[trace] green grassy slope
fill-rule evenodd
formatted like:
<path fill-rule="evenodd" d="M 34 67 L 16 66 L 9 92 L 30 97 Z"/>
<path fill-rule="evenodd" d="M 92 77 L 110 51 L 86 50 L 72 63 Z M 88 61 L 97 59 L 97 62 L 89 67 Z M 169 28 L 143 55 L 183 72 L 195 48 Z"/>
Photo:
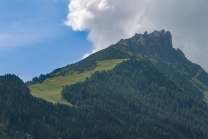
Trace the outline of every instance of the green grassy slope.
<path fill-rule="evenodd" d="M 61 93 L 63 86 L 68 85 L 75 84 L 73 83 L 81 82 L 83 81 L 93 73 L 96 71 L 109 70 L 113 69 L 117 64 L 122 62 L 122 61 L 126 59 L 116 59 L 112 60 L 97 61 L 97 66 L 95 69 L 87 71 L 80 73 L 79 74 L 75 72 L 71 75 L 63 76 L 59 76 L 51 78 L 46 79 L 43 83 L 31 85 L 29 87 L 33 96 L 40 98 L 42 98 L 50 102 L 70 105 L 72 105 L 62 98 Z"/>

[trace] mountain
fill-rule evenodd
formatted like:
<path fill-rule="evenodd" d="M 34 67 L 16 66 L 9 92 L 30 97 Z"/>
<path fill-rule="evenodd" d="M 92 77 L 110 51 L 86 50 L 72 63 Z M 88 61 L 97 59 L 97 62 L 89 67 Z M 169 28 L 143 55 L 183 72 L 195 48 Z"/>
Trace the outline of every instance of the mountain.
<path fill-rule="evenodd" d="M 181 50 L 173 48 L 172 43 L 172 39 L 170 31 L 160 30 L 162 31 L 155 31 L 149 34 L 146 32 L 143 34 L 136 34 L 132 37 L 128 39 L 122 39 L 117 43 L 105 49 L 93 54 L 77 63 L 69 65 L 65 67 L 57 69 L 50 73 L 46 75 L 42 75 L 38 78 L 34 78 L 31 82 L 27 82 L 34 96 L 43 98 L 47 100 L 55 103 L 57 102 L 67 104 L 67 101 L 63 100 L 60 92 L 65 85 L 70 85 L 75 83 L 84 81 L 86 77 L 90 77 L 95 71 L 99 71 L 112 69 L 118 64 L 124 60 L 124 61 L 132 57 L 142 58 L 147 59 L 152 63 L 162 72 L 176 82 L 181 85 L 191 90 L 195 90 L 195 93 L 200 96 L 206 101 L 208 100 L 208 73 L 202 68 L 197 64 L 193 63 L 187 59 Z"/>
<path fill-rule="evenodd" d="M 123 39 L 105 49 L 93 54 L 77 63 L 61 68 L 55 70 L 48 74 L 33 78 L 33 80 L 25 84 L 17 77 L 13 75 L 0 76 L 0 138 L 20 138 L 24 139 L 58 138 L 87 139 L 91 138 L 96 139 L 126 139 L 128 138 L 135 139 L 139 138 L 144 139 L 191 139 L 204 139 L 208 138 L 208 110 L 206 95 L 208 91 L 208 83 L 207 85 L 208 74 L 199 65 L 195 64 L 188 60 L 180 49 L 172 48 L 171 32 L 162 30 L 150 33 L 138 34 L 128 39 Z"/>
<path fill-rule="evenodd" d="M 171 34 L 169 31 L 165 32 L 165 30 L 160 31 L 162 32 L 156 31 L 152 32 L 154 33 L 147 34 L 147 31 L 143 34 L 135 34 L 132 38 L 124 40 L 119 41 L 118 43 L 112 46 L 113 47 L 127 53 L 128 52 L 132 53 L 134 55 L 143 57 L 148 59 L 160 70 L 172 78 L 178 79 L 175 77 L 182 76 L 186 76 L 183 78 L 191 78 L 200 82 L 207 86 L 208 84 L 208 73 L 203 70 L 199 65 L 193 63 L 187 59 L 181 50 L 177 48 L 177 49 L 173 48 L 172 43 L 172 39 Z M 197 82 L 193 81 L 197 86 Z M 178 81 L 182 80 L 181 79 L 181 78 L 177 80 Z"/>

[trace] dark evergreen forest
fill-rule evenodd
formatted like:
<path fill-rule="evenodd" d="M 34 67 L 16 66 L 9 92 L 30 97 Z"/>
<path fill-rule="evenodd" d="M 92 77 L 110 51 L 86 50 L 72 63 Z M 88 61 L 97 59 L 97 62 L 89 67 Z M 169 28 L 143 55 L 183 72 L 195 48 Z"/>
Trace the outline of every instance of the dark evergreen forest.
<path fill-rule="evenodd" d="M 69 86 L 64 86 L 62 94 L 65 99 L 74 105 L 72 107 L 59 104 L 55 105 L 47 102 L 41 99 L 35 98 L 30 95 L 28 87 L 17 77 L 13 75 L 0 76 L 0 111 L 1 115 L 0 122 L 0 138 L 17 138 L 21 139 L 28 138 L 40 139 L 49 138 L 53 139 L 62 138 L 86 139 L 91 138 L 103 139 L 110 138 L 114 139 L 119 138 L 151 139 L 158 138 L 162 139 L 173 138 L 171 139 L 179 138 L 183 139 L 188 138 L 203 139 L 208 137 L 208 122 L 207 118 L 208 114 L 207 104 L 191 90 L 187 90 L 170 79 L 161 72 L 152 64 L 147 60 L 141 59 L 137 60 L 133 58 L 116 66 L 113 70 L 94 73 L 90 78 L 86 78 L 85 82 L 79 83 Z"/>
<path fill-rule="evenodd" d="M 195 90 L 192 90 L 177 84 L 162 73 L 147 60 L 139 59 L 141 60 L 131 59 L 131 60 L 124 62 L 117 66 L 113 70 L 109 71 L 96 72 L 84 82 L 65 87 L 62 92 L 64 98 L 81 109 L 87 111 L 93 120 L 95 125 L 98 125 L 97 133 L 103 133 L 96 136 L 99 138 L 149 138 L 151 139 L 156 138 L 204 138 L 208 137 L 207 130 L 208 119 L 204 118 L 208 116 L 207 105 L 200 97 L 195 94 Z M 96 130 L 93 127 L 89 132 Z M 113 133 L 109 132 L 109 128 L 110 129 Z"/>

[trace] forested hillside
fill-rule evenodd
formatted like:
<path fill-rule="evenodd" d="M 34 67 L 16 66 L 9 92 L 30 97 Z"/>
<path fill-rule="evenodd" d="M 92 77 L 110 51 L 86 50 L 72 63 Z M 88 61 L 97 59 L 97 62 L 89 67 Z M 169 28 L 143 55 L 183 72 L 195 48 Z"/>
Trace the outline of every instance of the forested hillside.
<path fill-rule="evenodd" d="M 60 104 L 54 105 L 44 100 L 32 97 L 27 86 L 17 77 L 13 75 L 7 75 L 3 76 L 0 76 L 0 138 L 3 139 L 55 139 L 60 138 L 64 139 L 69 138 L 76 138 L 82 128 L 78 126 L 81 121 L 80 114 L 75 107 L 69 107 L 62 105 L 58 105 Z"/>
<path fill-rule="evenodd" d="M 19 78 L 13 75 L 0 76 L 0 111 L 1 115 L 0 124 L 0 138 L 13 138 L 21 139 L 28 138 L 39 139 L 50 138 L 54 139 L 59 138 L 86 139 L 90 138 L 99 139 L 123 139 L 129 138 L 154 139 L 180 138 L 184 139 L 188 138 L 203 139 L 208 137 L 208 119 L 207 121 L 208 111 L 207 104 L 192 90 L 188 90 L 179 85 L 161 72 L 149 61 L 144 59 L 137 59 L 133 57 L 130 60 L 122 62 L 113 69 L 108 71 L 96 72 L 84 82 L 64 87 L 62 93 L 65 99 L 75 106 L 67 106 L 58 104 L 54 105 L 43 100 L 35 98 L 31 96 L 27 87 Z"/>
<path fill-rule="evenodd" d="M 114 137 L 122 138 L 147 138 L 151 139 L 156 138 L 160 139 L 164 138 L 199 138 L 203 139 L 208 137 L 208 121 L 206 117 L 208 116 L 207 105 L 200 97 L 196 95 L 196 90 L 191 89 L 178 84 L 166 76 L 155 67 L 150 61 L 142 59 L 137 60 L 133 58 L 130 60 L 120 64 L 110 71 L 96 72 L 84 82 L 65 87 L 62 92 L 63 97 L 71 103 L 82 109 L 89 112 L 94 121 L 99 120 L 96 124 L 99 128 L 96 133 L 101 133 L 105 132 L 105 134 L 98 134 L 98 138 L 110 138 L 109 128 L 113 127 L 114 133 L 115 131 Z"/>

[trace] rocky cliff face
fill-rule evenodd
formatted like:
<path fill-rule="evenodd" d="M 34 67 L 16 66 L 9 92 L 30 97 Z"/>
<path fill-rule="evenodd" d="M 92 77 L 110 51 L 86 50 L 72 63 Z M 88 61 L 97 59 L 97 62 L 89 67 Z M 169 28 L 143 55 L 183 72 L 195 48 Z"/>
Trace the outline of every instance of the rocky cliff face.
<path fill-rule="evenodd" d="M 149 34 L 146 32 L 143 34 L 136 34 L 132 37 L 129 39 L 122 40 L 117 43 L 117 44 L 113 46 L 114 48 L 121 49 L 124 51 L 129 51 L 129 50 L 135 54 L 138 54 L 144 56 L 154 58 L 152 57 L 164 58 L 168 58 L 172 57 L 172 53 L 174 53 L 174 51 L 177 51 L 177 57 L 185 58 L 186 59 L 182 51 L 178 49 L 176 50 L 173 48 L 172 43 L 172 37 L 170 32 L 168 31 L 162 30 L 159 32 L 160 31 L 155 31 Z"/>
<path fill-rule="evenodd" d="M 199 65 L 193 63 L 187 59 L 182 51 L 178 48 L 177 49 L 173 48 L 172 41 L 172 37 L 170 32 L 168 31 L 163 30 L 159 31 L 155 31 L 149 34 L 146 32 L 143 34 L 136 34 L 132 37 L 128 39 L 123 39 L 121 40 L 116 44 L 112 46 L 116 49 L 120 49 L 122 51 L 138 57 L 143 57 L 148 59 L 153 63 L 162 71 L 173 78 L 176 78 L 178 75 L 178 80 L 180 80 L 180 77 L 184 77 L 188 79 L 194 78 L 206 85 L 208 85 L 208 73 L 203 70 Z"/>
<path fill-rule="evenodd" d="M 146 31 L 144 34 L 134 34 L 136 35 L 132 37 L 131 40 L 133 47 L 136 51 L 138 53 L 142 53 L 148 56 L 149 56 L 153 55 L 162 57 L 167 55 L 163 53 L 166 53 L 170 51 L 172 47 L 172 40 L 170 32 L 162 30 L 161 32 L 157 31 L 152 32 L 154 33 L 149 34 L 148 35 Z"/>

